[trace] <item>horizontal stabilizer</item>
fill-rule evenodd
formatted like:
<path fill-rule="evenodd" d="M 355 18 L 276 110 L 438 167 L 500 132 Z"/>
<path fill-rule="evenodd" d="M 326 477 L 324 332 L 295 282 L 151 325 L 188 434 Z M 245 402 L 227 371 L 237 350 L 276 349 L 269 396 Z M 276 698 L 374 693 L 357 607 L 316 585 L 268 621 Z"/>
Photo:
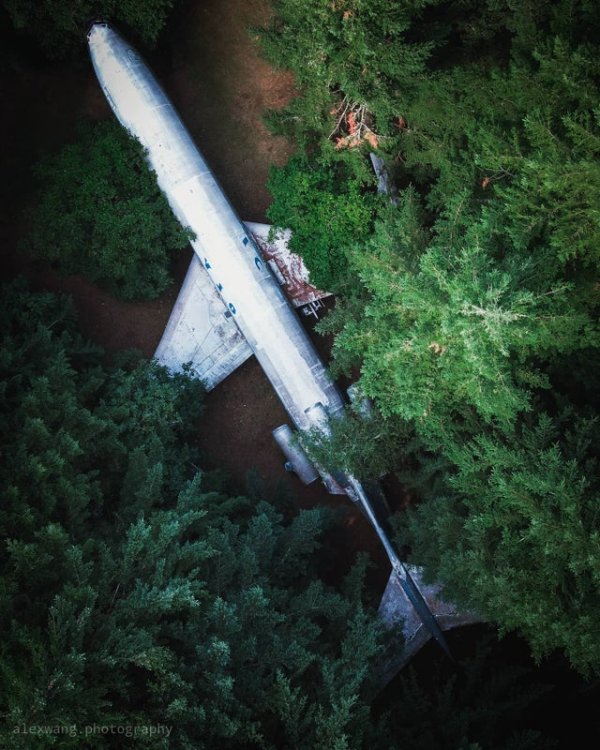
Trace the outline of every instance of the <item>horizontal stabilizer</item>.
<path fill-rule="evenodd" d="M 154 356 L 157 361 L 173 372 L 180 372 L 187 363 L 191 366 L 191 375 L 202 380 L 207 390 L 211 390 L 252 355 L 252 351 L 237 327 L 196 254 L 194 254 L 184 281 L 165 330 Z"/>
<path fill-rule="evenodd" d="M 385 684 L 424 646 L 431 636 L 431 630 L 427 628 L 411 602 L 396 573 L 392 572 L 380 603 L 379 613 L 384 625 L 391 628 L 401 626 L 404 639 L 404 648 L 399 657 L 392 662 L 384 665 L 382 671 L 382 679 Z M 441 584 L 425 584 L 422 579 L 422 568 L 410 565 L 405 565 L 406 570 L 441 630 L 447 630 L 466 625 L 482 622 L 481 618 L 475 613 L 467 611 L 461 612 L 456 605 L 441 598 Z"/>

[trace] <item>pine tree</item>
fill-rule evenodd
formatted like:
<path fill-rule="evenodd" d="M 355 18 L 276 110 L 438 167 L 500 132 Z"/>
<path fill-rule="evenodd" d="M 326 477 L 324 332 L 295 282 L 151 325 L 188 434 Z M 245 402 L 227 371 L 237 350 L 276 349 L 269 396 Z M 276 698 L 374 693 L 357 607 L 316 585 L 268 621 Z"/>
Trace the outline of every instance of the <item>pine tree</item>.
<path fill-rule="evenodd" d="M 477 606 L 482 615 L 501 624 L 503 631 L 517 629 L 527 638 L 537 659 L 558 648 L 564 649 L 574 665 L 583 672 L 597 671 L 600 664 L 598 613 L 600 585 L 600 538 L 596 516 L 598 493 L 598 419 L 578 415 L 570 409 L 553 419 L 541 413 L 536 424 L 524 424 L 507 438 L 496 432 L 481 434 L 463 446 L 446 446 L 455 471 L 446 481 L 445 492 L 415 511 L 409 522 L 418 556 L 447 583 L 448 593 L 469 606 Z"/>
<path fill-rule="evenodd" d="M 35 256 L 52 262 L 64 273 L 82 273 L 92 280 L 103 284 L 123 299 L 156 298 L 171 282 L 169 265 L 174 252 L 186 246 L 190 236 L 177 222 L 156 183 L 156 176 L 148 170 L 141 146 L 113 122 L 81 126 L 79 142 L 65 146 L 58 154 L 46 156 L 37 166 L 36 173 L 40 183 L 39 197 L 32 212 L 32 223 L 30 235 L 25 245 Z"/>
<path fill-rule="evenodd" d="M 286 211 L 304 239 L 296 247 L 319 275 L 328 257 L 335 274 L 336 308 L 319 330 L 334 334 L 334 371 L 360 374 L 359 386 L 374 402 L 392 434 L 404 434 L 405 446 L 387 457 L 421 493 L 424 501 L 408 529 L 414 557 L 461 599 L 507 628 L 524 632 L 537 656 L 559 647 L 584 671 L 599 669 L 596 620 L 598 523 L 592 510 L 598 476 L 591 415 L 598 404 L 593 387 L 598 349 L 598 205 L 600 178 L 598 158 L 598 19 L 588 2 L 466 2 L 396 3 L 373 19 L 362 3 L 342 2 L 308 9 L 303 19 L 294 0 L 273 2 L 277 15 L 265 44 L 274 59 L 284 62 L 282 39 L 290 46 L 289 62 L 303 90 L 277 124 L 296 136 L 307 156 L 275 174 L 273 215 L 281 224 Z M 365 233 L 348 231 L 344 218 L 331 214 L 327 231 L 336 241 L 315 251 L 308 234 L 323 223 L 322 206 L 346 189 L 348 175 L 359 175 L 373 147 L 386 159 L 395 197 L 376 199 L 367 179 L 353 183 L 358 205 L 368 210 Z M 313 179 L 333 152 L 344 164 L 343 180 L 319 186 L 313 201 Z M 381 64 L 364 54 L 358 36 L 374 50 L 389 43 Z M 357 116 L 377 135 L 374 143 L 356 137 Z M 295 184 L 311 186 L 296 202 L 288 197 Z"/>
<path fill-rule="evenodd" d="M 98 350 L 86 344 L 76 332 L 71 307 L 51 295 L 34 295 L 19 287 L 3 289 L 3 359 L 2 453 L 12 458 L 0 474 L 3 496 L 0 526 L 4 543 L 0 551 L 1 649 L 0 688 L 4 746 L 80 747 L 87 727 L 169 725 L 173 737 L 156 736 L 151 747 L 274 747 L 361 746 L 373 661 L 380 651 L 380 634 L 373 612 L 362 608 L 359 575 L 345 594 L 328 589 L 315 574 L 319 541 L 328 514 L 322 509 L 305 511 L 286 522 L 272 505 L 204 490 L 191 438 L 201 396 L 199 384 L 182 376 L 172 377 L 155 365 L 131 362 L 106 370 Z M 86 739 L 90 747 L 129 747 L 141 738 L 97 734 Z M 25 733 L 35 727 L 47 728 L 41 735 Z"/>
<path fill-rule="evenodd" d="M 151 2 L 137 2 L 119 3 L 114 0 L 83 0 L 79 2 L 69 0 L 59 3 L 48 0 L 37 2 L 30 0 L 4 0 L 3 5 L 16 29 L 26 31 L 36 38 L 47 57 L 51 59 L 64 59 L 83 49 L 87 27 L 93 18 L 110 19 L 119 24 L 124 24 L 147 45 L 153 45 L 166 22 L 169 12 L 174 4 L 172 0 L 151 0 Z"/>

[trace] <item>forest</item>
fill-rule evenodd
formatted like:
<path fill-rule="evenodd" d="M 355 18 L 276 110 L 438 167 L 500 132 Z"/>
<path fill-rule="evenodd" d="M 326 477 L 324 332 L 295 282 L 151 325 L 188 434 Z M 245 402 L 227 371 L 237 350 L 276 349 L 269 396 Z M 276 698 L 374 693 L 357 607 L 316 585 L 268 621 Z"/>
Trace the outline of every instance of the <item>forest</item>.
<path fill-rule="evenodd" d="M 428 668 L 407 668 L 384 690 L 378 680 L 382 664 L 402 648 L 401 634 L 381 627 L 367 553 L 336 560 L 333 577 L 327 562 L 342 510 L 326 506 L 301 507 L 282 489 L 272 493 L 251 466 L 243 488 L 208 466 L 198 436 L 208 397 L 197 380 L 168 372 L 133 351 L 105 352 L 82 331 L 74 303 L 44 285 L 43 273 L 80 274 L 119 300 L 155 300 L 167 290 L 190 233 L 175 222 L 138 145 L 112 121 L 83 122 L 25 171 L 23 215 L 17 233 L 2 232 L 19 259 L 2 291 L 0 527 L 0 733 L 3 747 L 304 748 L 476 749 L 571 747 L 579 730 L 600 734 L 592 709 L 600 687 L 599 357 L 600 175 L 600 21 L 593 0 L 331 0 L 270 0 L 268 12 L 247 32 L 272 67 L 293 73 L 294 96 L 264 114 L 270 131 L 294 144 L 291 158 L 270 168 L 268 220 L 292 231 L 292 249 L 304 258 L 314 284 L 335 294 L 335 305 L 316 327 L 331 342 L 331 374 L 353 380 L 374 406 L 368 421 L 349 409 L 326 444 L 316 436 L 310 449 L 322 465 L 366 478 L 391 477 L 409 499 L 392 517 L 397 544 L 451 599 L 489 625 L 474 631 L 469 657 Z M 2 53 L 2 77 L 15 74 L 16 47 L 46 66 L 85 66 L 85 27 L 91 17 L 108 17 L 146 52 L 173 42 L 175 19 L 194 5 L 212 14 L 214 3 L 188 0 L 139 3 L 3 0 L 3 32 L 13 45 Z M 519 663 L 502 663 L 497 636 L 524 650 Z M 548 717 L 567 705 L 578 726 L 560 732 Z M 385 164 L 389 190 L 381 193 L 369 157 L 374 152 Z M 109 729 L 82 735 L 90 725 Z M 3 206 L 3 224 L 14 219 Z"/>
<path fill-rule="evenodd" d="M 387 2 L 318 4 L 275 3 L 278 15 L 264 39 L 265 50 L 277 64 L 292 66 L 303 93 L 272 121 L 303 144 L 297 155 L 271 177 L 273 221 L 291 226 L 296 249 L 303 254 L 318 284 L 339 291 L 336 309 L 320 326 L 334 335 L 334 370 L 359 373 L 358 386 L 378 407 L 381 434 L 401 436 L 395 450 L 386 445 L 390 468 L 414 485 L 423 501 L 402 520 L 402 540 L 410 540 L 411 554 L 451 595 L 507 630 L 519 630 L 537 657 L 561 647 L 578 670 L 597 670 L 600 657 L 598 631 L 599 542 L 598 529 L 598 297 L 600 164 L 597 18 L 587 3 L 391 3 Z M 365 154 L 376 145 L 388 164 L 395 193 L 393 201 L 375 194 Z M 334 456 L 353 460 L 352 446 L 362 438 L 353 425 Z M 324 217 L 336 216 L 333 232 Z"/>

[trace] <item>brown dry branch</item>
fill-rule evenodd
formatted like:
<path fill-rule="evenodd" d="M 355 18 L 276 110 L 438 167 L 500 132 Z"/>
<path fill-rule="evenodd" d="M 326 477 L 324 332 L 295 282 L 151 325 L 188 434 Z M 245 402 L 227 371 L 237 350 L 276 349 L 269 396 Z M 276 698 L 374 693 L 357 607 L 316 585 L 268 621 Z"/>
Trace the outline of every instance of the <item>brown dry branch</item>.
<path fill-rule="evenodd" d="M 329 139 L 335 139 L 335 149 L 348 148 L 354 148 L 366 141 L 374 149 L 378 148 L 380 138 L 366 122 L 373 119 L 364 104 L 352 103 L 345 97 L 339 106 L 332 111 L 333 115 L 338 115 L 335 126 L 329 135 Z"/>

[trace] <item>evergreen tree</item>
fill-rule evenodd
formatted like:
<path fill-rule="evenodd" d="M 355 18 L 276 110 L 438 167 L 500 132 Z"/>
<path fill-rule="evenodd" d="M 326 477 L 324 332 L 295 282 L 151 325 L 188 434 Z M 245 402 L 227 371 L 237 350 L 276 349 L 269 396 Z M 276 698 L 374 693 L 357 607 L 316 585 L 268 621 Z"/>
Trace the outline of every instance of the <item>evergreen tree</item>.
<path fill-rule="evenodd" d="M 330 121 L 332 104 L 339 102 L 364 104 L 377 124 L 377 132 L 384 134 L 392 132 L 392 119 L 413 78 L 421 76 L 425 69 L 424 65 L 434 45 L 431 41 L 420 42 L 409 39 L 411 29 L 428 4 L 427 0 L 390 3 L 385 0 L 341 0 L 326 4 L 315 0 L 271 0 L 275 13 L 271 24 L 261 35 L 263 47 L 267 56 L 274 64 L 293 70 L 303 95 L 284 112 L 283 122 L 295 119 L 294 131 L 320 137 Z"/>
<path fill-rule="evenodd" d="M 322 220 L 328 196 L 289 198 L 293 186 L 310 185 L 332 158 L 342 160 L 361 209 L 367 199 L 366 233 L 350 233 L 344 217 L 330 212 L 328 235 L 336 240 L 314 252 L 312 241 L 306 241 L 305 259 L 320 273 L 329 258 L 337 305 L 320 329 L 334 334 L 334 369 L 348 373 L 360 369 L 360 389 L 373 399 L 391 434 L 405 434 L 405 449 L 387 456 L 422 493 L 423 503 L 407 528 L 414 556 L 459 599 L 507 628 L 524 632 L 537 656 L 559 646 L 580 670 L 600 669 L 597 648 L 597 517 L 591 510 L 597 499 L 597 467 L 591 416 L 597 404 L 595 365 L 598 351 L 598 200 L 600 196 L 598 18 L 589 2 L 460 2 L 396 3 L 381 7 L 358 2 L 308 3 L 304 19 L 295 0 L 274 1 L 277 16 L 265 39 L 269 55 L 284 64 L 284 38 L 302 93 L 274 123 L 296 136 L 305 154 L 274 175 L 272 216 L 282 224 L 288 211 L 292 228 L 305 236 Z M 356 179 L 366 164 L 366 151 L 376 148 L 385 159 L 396 198 L 376 199 L 367 178 Z M 334 175 L 329 197 L 351 191 Z M 380 65 L 359 43 L 369 38 L 369 50 L 385 49 Z"/>
<path fill-rule="evenodd" d="M 126 3 L 120 3 L 115 0 L 62 0 L 58 3 L 54 0 L 4 0 L 3 4 L 15 28 L 32 34 L 38 41 L 45 54 L 52 59 L 61 59 L 69 56 L 83 46 L 88 25 L 95 19 L 107 20 L 126 25 L 130 30 L 146 44 L 153 45 L 166 22 L 168 14 L 174 4 L 172 0 L 152 0 L 144 2 L 132 0 Z"/>
<path fill-rule="evenodd" d="M 33 209 L 31 233 L 27 246 L 36 257 L 53 261 L 63 273 L 80 273 L 105 285 L 123 299 L 155 298 L 170 284 L 169 263 L 174 252 L 186 246 L 190 235 L 178 224 L 157 185 L 155 175 L 147 169 L 141 146 L 113 122 L 82 126 L 78 143 L 65 146 L 58 154 L 48 156 L 40 162 L 36 170 L 40 185 L 39 197 Z"/>
<path fill-rule="evenodd" d="M 373 661 L 382 648 L 374 617 L 360 602 L 362 572 L 357 569 L 344 594 L 327 589 L 316 574 L 318 539 L 328 515 L 322 510 L 303 511 L 287 522 L 269 503 L 225 496 L 206 487 L 190 443 L 200 399 L 200 384 L 181 376 L 173 378 L 153 364 L 104 369 L 97 351 L 77 335 L 70 307 L 51 295 L 32 295 L 19 286 L 3 290 L 2 453 L 12 459 L 2 469 L 0 580 L 1 617 L 0 708 L 3 720 L 3 746 L 118 747 L 137 746 L 143 737 L 87 732 L 86 727 L 170 726 L 174 734 L 145 738 L 151 747 L 361 747 Z"/>

